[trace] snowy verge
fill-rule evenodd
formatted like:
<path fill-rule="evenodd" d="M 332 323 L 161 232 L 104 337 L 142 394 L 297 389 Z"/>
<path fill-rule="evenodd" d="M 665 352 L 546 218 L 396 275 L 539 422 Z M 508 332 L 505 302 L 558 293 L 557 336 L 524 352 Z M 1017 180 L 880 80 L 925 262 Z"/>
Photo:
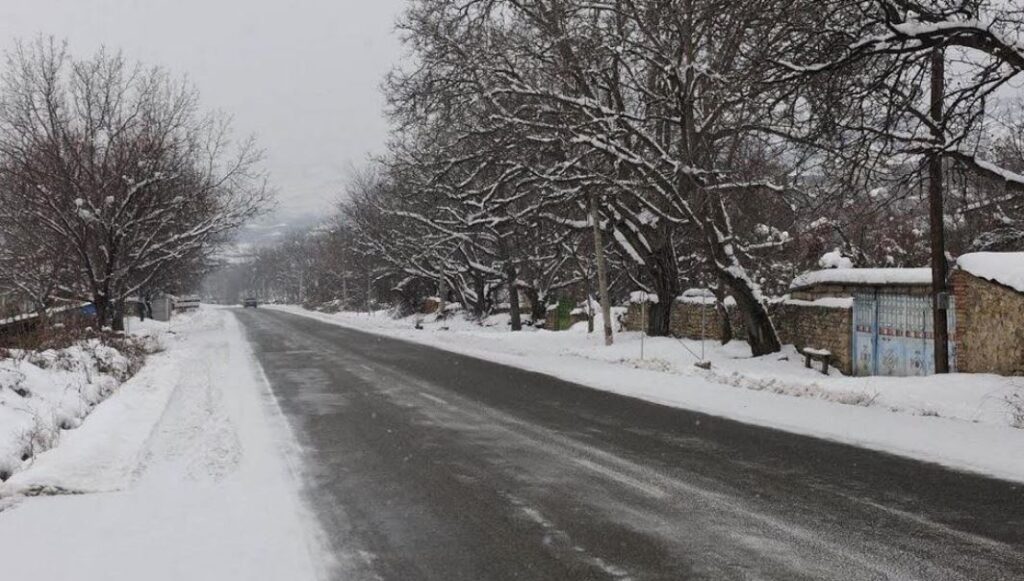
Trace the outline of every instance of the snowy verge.
<path fill-rule="evenodd" d="M 329 562 L 319 541 L 318 530 L 300 498 L 296 444 L 234 316 L 225 310 L 201 309 L 165 341 L 166 349 L 96 409 L 78 429 L 68 432 L 59 446 L 39 456 L 34 465 L 13 477 L 0 490 L 8 498 L 0 513 L 0 558 L 6 575 L 13 579 L 194 580 L 302 580 L 322 578 Z M 15 494 L 43 494 L 37 498 L 10 497 Z M 105 494 L 77 494 L 99 491 Z"/>
<path fill-rule="evenodd" d="M 752 358 L 742 341 L 723 346 L 716 343 L 660 338 L 643 338 L 637 333 L 618 333 L 614 347 L 605 347 L 599 334 L 586 334 L 584 322 L 563 333 L 532 329 L 511 334 L 502 317 L 493 317 L 483 326 L 453 317 L 440 323 L 421 316 L 395 320 L 380 313 L 372 315 L 351 313 L 323 314 L 293 306 L 266 307 L 385 336 L 423 344 L 545 374 L 599 389 L 657 403 L 941 464 L 948 467 L 1016 481 L 1024 482 L 1024 431 L 1011 426 L 1014 420 L 1008 400 L 1024 395 L 1024 378 L 961 374 L 916 378 L 826 376 L 803 367 L 801 359 L 791 346 L 772 356 Z M 702 356 L 713 364 L 709 371 L 692 365 Z M 418 319 L 423 329 L 413 328 Z"/>
<path fill-rule="evenodd" d="M 147 353 L 158 348 L 156 337 L 151 341 L 138 336 L 123 337 L 110 335 L 101 338 L 87 329 L 72 331 L 54 327 L 54 339 L 46 343 L 65 346 L 31 350 L 19 349 L 4 350 L 0 355 L 0 483 L 33 464 L 38 455 L 58 444 L 64 435 L 78 428 L 89 414 L 135 373 L 142 364 Z"/>
<path fill-rule="evenodd" d="M 169 398 L 180 373 L 186 338 L 204 325 L 204 320 L 193 315 L 175 317 L 173 323 L 129 320 L 128 327 L 132 335 L 149 337 L 163 348 L 162 352 L 150 355 L 141 370 L 112 393 L 109 398 L 98 403 L 76 429 L 63 432 L 57 446 L 40 454 L 31 460 L 27 469 L 16 474 L 0 488 L 0 496 L 57 491 L 82 493 L 116 491 L 128 486 L 144 452 L 146 440 L 166 408 Z"/>

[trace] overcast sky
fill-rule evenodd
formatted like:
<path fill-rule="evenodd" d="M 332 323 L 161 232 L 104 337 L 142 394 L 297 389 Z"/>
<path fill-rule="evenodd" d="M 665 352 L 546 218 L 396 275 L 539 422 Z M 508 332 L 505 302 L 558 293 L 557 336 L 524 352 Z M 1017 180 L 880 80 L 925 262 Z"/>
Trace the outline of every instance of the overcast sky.
<path fill-rule="evenodd" d="M 338 195 L 351 168 L 364 162 L 370 153 L 381 151 L 386 134 L 379 84 L 388 70 L 399 61 L 403 53 L 393 27 L 404 0 L 0 0 L 0 46 L 9 50 L 14 38 L 31 38 L 40 33 L 67 39 L 73 54 L 89 55 L 102 44 L 122 50 L 129 58 L 163 66 L 188 77 L 200 88 L 205 106 L 231 112 L 239 134 L 255 134 L 267 153 L 267 164 L 280 195 L 281 208 L 286 214 L 327 210 Z"/>

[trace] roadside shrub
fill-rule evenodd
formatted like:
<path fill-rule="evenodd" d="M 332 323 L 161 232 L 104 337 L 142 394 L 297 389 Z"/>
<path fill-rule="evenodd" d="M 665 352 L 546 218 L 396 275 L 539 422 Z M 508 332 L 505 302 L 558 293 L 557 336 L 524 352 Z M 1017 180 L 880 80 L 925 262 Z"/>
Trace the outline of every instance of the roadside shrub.
<path fill-rule="evenodd" d="M 42 321 L 23 329 L 19 332 L 4 336 L 0 340 L 0 344 L 6 351 L 26 353 L 39 352 L 54 349 L 64 349 L 95 335 L 88 319 L 78 317 L 65 319 L 61 321 Z"/>

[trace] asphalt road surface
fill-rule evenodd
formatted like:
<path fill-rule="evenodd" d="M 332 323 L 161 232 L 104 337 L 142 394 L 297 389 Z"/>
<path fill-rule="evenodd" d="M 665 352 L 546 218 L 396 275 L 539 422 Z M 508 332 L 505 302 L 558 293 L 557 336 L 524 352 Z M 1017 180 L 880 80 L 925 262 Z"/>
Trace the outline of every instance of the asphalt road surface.
<path fill-rule="evenodd" d="M 713 580 L 752 579 L 804 580 L 917 579 L 926 581 L 1024 579 L 1024 486 L 946 470 L 936 466 L 608 394 L 545 376 L 270 310 L 236 311 L 304 452 L 308 473 L 305 493 L 322 524 L 337 562 L 332 565 L 335 579 L 400 581 L 579 580 Z"/>

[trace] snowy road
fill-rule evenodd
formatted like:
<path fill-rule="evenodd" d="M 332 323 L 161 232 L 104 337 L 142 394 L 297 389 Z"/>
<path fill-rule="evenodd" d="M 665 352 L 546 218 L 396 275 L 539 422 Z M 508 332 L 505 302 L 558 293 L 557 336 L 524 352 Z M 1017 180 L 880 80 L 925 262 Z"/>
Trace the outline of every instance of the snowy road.
<path fill-rule="evenodd" d="M 335 578 L 400 580 L 603 579 L 871 579 L 1024 579 L 1024 507 L 1022 486 L 951 471 L 874 452 L 742 424 L 584 388 L 549 377 L 277 312 L 261 310 L 236 312 L 306 456 L 307 497 L 328 535 L 337 559 Z"/>

